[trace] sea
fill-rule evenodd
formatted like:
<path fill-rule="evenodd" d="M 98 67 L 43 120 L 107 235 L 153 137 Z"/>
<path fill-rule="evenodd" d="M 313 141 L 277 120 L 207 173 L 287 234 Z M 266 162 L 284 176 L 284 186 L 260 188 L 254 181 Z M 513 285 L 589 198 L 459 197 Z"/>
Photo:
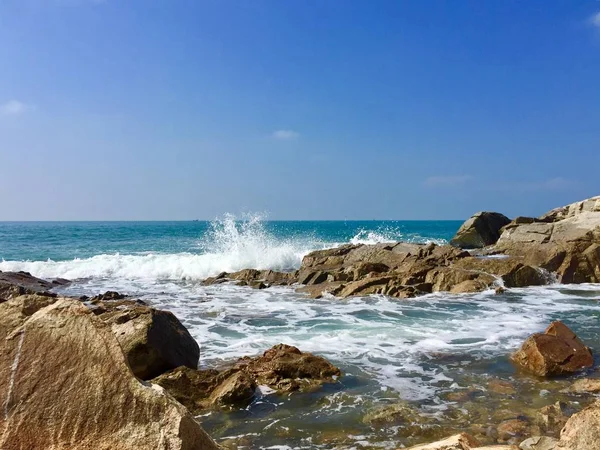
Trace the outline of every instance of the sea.
<path fill-rule="evenodd" d="M 281 342 L 327 358 L 344 372 L 338 380 L 316 391 L 280 396 L 262 386 L 250 407 L 228 411 L 209 411 L 197 418 L 217 441 L 231 448 L 268 449 L 397 449 L 477 425 L 483 430 L 506 417 L 497 417 L 497 411 L 527 411 L 563 400 L 576 404 L 585 400 L 563 392 L 572 380 L 538 380 L 516 370 L 507 358 L 530 334 L 543 330 L 551 321 L 561 319 L 598 353 L 600 349 L 600 285 L 552 285 L 510 290 L 499 296 L 492 290 L 475 294 L 436 293 L 415 299 L 394 299 L 379 295 L 342 299 L 330 297 L 311 299 L 289 287 L 276 287 L 260 290 L 228 284 L 202 286 L 202 279 L 223 272 L 250 268 L 289 271 L 299 268 L 304 254 L 349 243 L 364 244 L 400 241 L 446 244 L 458 229 L 462 221 L 270 221 L 259 215 L 225 216 L 215 221 L 142 222 L 0 222 L 0 271 L 26 271 L 39 278 L 66 278 L 74 282 L 58 291 L 68 295 L 95 295 L 112 289 L 175 313 L 201 346 L 200 368 L 222 367 L 245 355 L 255 356 Z M 421 419 L 394 416 L 393 420 L 372 420 L 378 413 L 397 407 L 416 412 Z M 495 442 L 496 436 L 489 432 L 489 442 Z M 498 383 L 511 389 L 497 390 Z M 580 376 L 598 376 L 591 371 Z"/>

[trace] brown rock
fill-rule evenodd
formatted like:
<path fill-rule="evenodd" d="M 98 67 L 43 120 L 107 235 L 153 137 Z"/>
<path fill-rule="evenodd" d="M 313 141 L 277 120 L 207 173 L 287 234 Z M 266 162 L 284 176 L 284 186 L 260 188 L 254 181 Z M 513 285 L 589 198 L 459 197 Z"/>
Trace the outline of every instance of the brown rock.
<path fill-rule="evenodd" d="M 230 369 L 220 372 L 212 369 L 206 370 L 195 370 L 183 366 L 163 374 L 151 381 L 161 386 L 193 413 L 197 414 L 203 410 L 218 406 L 229 406 L 244 407 L 252 401 L 256 387 L 255 382 L 244 372 Z"/>
<path fill-rule="evenodd" d="M 43 449 L 54 450 L 129 450 L 133 448 L 143 450 L 214 450 L 218 448 L 184 407 L 160 390 L 140 383 L 131 372 L 118 342 L 107 326 L 91 313 L 87 307 L 77 300 L 61 298 L 31 314 L 22 298 L 0 304 L 0 397 L 4 406 L 0 416 L 0 448 L 7 450 Z"/>
<path fill-rule="evenodd" d="M 556 450 L 596 450 L 600 448 L 600 401 L 573 415 L 567 422 L 565 426 L 562 430 L 559 442 L 556 447 Z"/>
<path fill-rule="evenodd" d="M 518 418 L 504 421 L 498 425 L 497 429 L 498 435 L 498 440 L 501 442 L 506 442 L 513 443 L 520 442 L 525 437 L 530 434 L 530 425 L 528 421 Z"/>
<path fill-rule="evenodd" d="M 242 358 L 237 362 L 235 367 L 244 371 L 260 385 L 266 385 L 280 392 L 288 392 L 303 388 L 317 387 L 327 382 L 333 382 L 341 374 L 340 370 L 325 359 L 299 350 L 295 347 L 283 344 L 279 344 L 268 350 L 263 355 L 254 358 L 246 357 Z"/>
<path fill-rule="evenodd" d="M 542 333 L 537 333 L 529 337 L 518 351 L 513 354 L 511 358 L 517 365 L 538 376 L 550 376 L 571 374 L 593 366 L 593 359 L 590 349 L 583 344 L 572 331 L 561 322 L 555 321 Z"/>
<path fill-rule="evenodd" d="M 568 391 L 576 393 L 600 393 L 600 379 L 591 379 L 585 378 L 587 379 L 581 379 L 576 381 L 569 387 Z"/>
<path fill-rule="evenodd" d="M 149 379 L 174 368 L 181 366 L 197 368 L 199 360 L 200 350 L 197 343 L 182 324 L 172 313 L 145 306 L 140 306 L 132 301 L 123 301 L 119 303 L 107 302 L 102 303 L 103 310 L 96 316 L 108 325 L 117 338 L 123 349 L 133 373 L 141 379 Z"/>

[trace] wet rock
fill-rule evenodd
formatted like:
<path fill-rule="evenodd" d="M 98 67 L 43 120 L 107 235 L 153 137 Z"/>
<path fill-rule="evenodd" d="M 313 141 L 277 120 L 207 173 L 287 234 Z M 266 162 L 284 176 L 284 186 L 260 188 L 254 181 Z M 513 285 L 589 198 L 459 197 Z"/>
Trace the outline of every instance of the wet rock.
<path fill-rule="evenodd" d="M 599 448 L 600 438 L 600 401 L 573 415 L 567 422 L 565 426 L 562 430 L 559 442 L 556 447 L 556 450 L 591 450 Z"/>
<path fill-rule="evenodd" d="M 325 359 L 300 350 L 295 347 L 283 344 L 279 344 L 266 351 L 260 356 L 252 358 L 248 357 L 242 358 L 236 363 L 235 367 L 246 372 L 260 385 L 266 385 L 279 392 L 285 392 L 321 386 L 323 383 L 332 382 L 341 374 L 340 370 Z"/>
<path fill-rule="evenodd" d="M 106 325 L 95 316 L 78 300 L 57 297 L 51 305 L 30 309 L 25 303 L 32 298 L 21 297 L 0 304 L 0 396 L 3 400 L 3 411 L 0 417 L 0 448 L 9 450 L 13 449 L 128 450 L 134 448 L 142 450 L 214 450 L 218 448 L 184 407 L 158 388 L 140 383 L 131 372 L 117 340 Z"/>
<path fill-rule="evenodd" d="M 499 424 L 497 428 L 498 438 L 498 442 L 505 443 L 514 443 L 519 442 L 527 436 L 532 435 L 531 424 L 526 420 L 521 418 L 517 418 L 504 421 Z"/>
<path fill-rule="evenodd" d="M 488 284 L 479 280 L 466 280 L 462 282 L 455 285 L 450 288 L 450 293 L 471 293 L 480 292 L 484 290 L 488 287 Z"/>
<path fill-rule="evenodd" d="M 169 372 L 162 374 L 151 381 L 163 387 L 177 400 L 189 409 L 192 413 L 197 414 L 203 410 L 217 406 L 245 407 L 253 400 L 256 384 L 245 372 L 231 369 L 220 372 L 212 369 L 206 370 L 196 370 L 185 367 L 180 367 Z"/>
<path fill-rule="evenodd" d="M 343 282 L 328 282 L 315 285 L 309 285 L 300 287 L 296 289 L 296 292 L 307 294 L 310 297 L 316 299 L 322 298 L 323 296 L 328 294 L 333 295 L 340 291 L 341 287 L 343 286 Z"/>
<path fill-rule="evenodd" d="M 142 379 L 150 379 L 176 367 L 183 366 L 197 369 L 200 353 L 200 349 L 197 343 L 182 324 L 172 313 L 155 309 L 147 306 L 138 305 L 130 301 L 115 302 L 102 302 L 102 308 L 96 316 L 109 326 L 121 345 L 131 368 L 134 374 Z"/>
<path fill-rule="evenodd" d="M 519 445 L 520 450 L 554 450 L 558 442 L 558 440 L 554 438 L 546 436 L 535 436 L 537 437 L 532 437 L 525 440 Z"/>
<path fill-rule="evenodd" d="M 581 379 L 574 382 L 568 389 L 569 392 L 578 393 L 594 393 L 592 394 L 600 393 L 600 379 L 591 379 L 585 378 L 587 379 Z"/>
<path fill-rule="evenodd" d="M 511 222 L 507 217 L 499 213 L 491 212 L 478 212 L 470 218 L 461 226 L 456 234 L 450 242 L 453 246 L 470 249 L 475 248 L 481 248 L 486 246 L 495 244 L 500 236 L 500 231 L 503 227 Z"/>
<path fill-rule="evenodd" d="M 394 425 L 409 425 L 421 423 L 424 423 L 428 420 L 414 408 L 406 403 L 398 403 L 376 408 L 367 412 L 363 418 L 363 422 L 379 428 L 382 427 Z"/>
<path fill-rule="evenodd" d="M 155 378 L 151 381 L 161 386 L 194 413 L 210 408 L 223 406 L 244 407 L 252 401 L 258 385 L 265 385 L 281 394 L 299 390 L 314 389 L 328 382 L 334 382 L 340 371 L 323 358 L 303 352 L 292 346 L 281 344 L 267 350 L 262 356 L 241 358 L 233 367 L 220 371 L 212 369 L 206 370 L 196 370 L 185 367 L 179 367 Z"/>
<path fill-rule="evenodd" d="M 513 384 L 507 381 L 497 380 L 491 380 L 488 384 L 487 388 L 490 391 L 497 394 L 512 395 L 516 393 L 516 390 Z"/>
<path fill-rule="evenodd" d="M 551 405 L 546 406 L 540 409 L 537 414 L 537 418 L 539 423 L 546 432 L 546 433 L 554 436 L 558 436 L 562 428 L 563 428 L 573 411 L 570 411 L 565 403 L 559 401 Z"/>
<path fill-rule="evenodd" d="M 504 294 L 506 292 L 506 288 L 502 287 L 503 286 L 499 286 L 495 288 L 495 294 L 498 295 Z"/>
<path fill-rule="evenodd" d="M 126 298 L 127 296 L 125 294 L 121 294 L 115 291 L 106 291 L 105 293 L 94 296 L 88 299 L 87 300 L 92 303 L 96 302 L 105 301 L 121 300 Z"/>
<path fill-rule="evenodd" d="M 569 328 L 561 322 L 555 321 L 542 333 L 537 333 L 529 337 L 518 351 L 511 356 L 512 361 L 522 368 L 538 376 L 545 376 L 568 375 L 593 366 L 593 357 L 589 348 L 585 346 Z"/>
<path fill-rule="evenodd" d="M 433 443 L 414 446 L 409 448 L 408 450 L 473 450 L 479 446 L 479 442 L 473 437 L 465 433 L 461 433 Z"/>
<path fill-rule="evenodd" d="M 56 296 L 48 291 L 54 287 L 52 283 L 42 279 L 33 276 L 27 272 L 0 272 L 0 298 L 7 300 L 14 297 L 27 294 L 40 294 L 50 296 Z"/>

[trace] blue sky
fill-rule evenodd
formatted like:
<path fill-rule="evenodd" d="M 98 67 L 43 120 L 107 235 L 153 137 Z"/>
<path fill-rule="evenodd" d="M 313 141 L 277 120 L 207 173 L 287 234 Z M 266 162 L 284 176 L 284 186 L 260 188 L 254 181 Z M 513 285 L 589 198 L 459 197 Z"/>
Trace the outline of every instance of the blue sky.
<path fill-rule="evenodd" d="M 600 1 L 451 1 L 251 0 L 1 0 L 0 5 L 0 220 L 211 219 L 226 212 L 267 212 L 272 219 L 462 219 L 479 210 L 496 210 L 509 215 L 537 215 L 551 208 L 600 193 Z"/>

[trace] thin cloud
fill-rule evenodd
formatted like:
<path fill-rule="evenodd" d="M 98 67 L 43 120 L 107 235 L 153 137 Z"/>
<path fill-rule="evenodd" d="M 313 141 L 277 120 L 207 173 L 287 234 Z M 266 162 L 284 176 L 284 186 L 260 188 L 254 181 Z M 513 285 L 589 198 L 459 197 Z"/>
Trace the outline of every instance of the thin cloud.
<path fill-rule="evenodd" d="M 11 100 L 1 105 L 0 106 L 0 114 L 4 116 L 16 116 L 21 115 L 25 113 L 34 109 L 33 105 L 29 105 L 17 100 Z"/>
<path fill-rule="evenodd" d="M 555 191 L 567 189 L 573 185 L 573 181 L 560 177 L 555 177 L 550 179 L 539 181 L 533 181 L 502 183 L 492 187 L 493 190 L 504 191 L 516 191 L 520 192 L 541 191 Z"/>
<path fill-rule="evenodd" d="M 300 134 L 298 132 L 291 130 L 287 130 L 283 129 L 281 130 L 277 130 L 272 133 L 272 138 L 283 141 L 289 141 L 294 140 L 299 138 Z"/>
<path fill-rule="evenodd" d="M 599 29 L 600 29 L 600 11 L 599 11 L 591 17 L 589 21 L 591 25 Z"/>
<path fill-rule="evenodd" d="M 432 176 L 425 179 L 423 184 L 428 187 L 451 187 L 461 185 L 474 178 L 470 175 L 451 175 L 449 176 Z"/>

